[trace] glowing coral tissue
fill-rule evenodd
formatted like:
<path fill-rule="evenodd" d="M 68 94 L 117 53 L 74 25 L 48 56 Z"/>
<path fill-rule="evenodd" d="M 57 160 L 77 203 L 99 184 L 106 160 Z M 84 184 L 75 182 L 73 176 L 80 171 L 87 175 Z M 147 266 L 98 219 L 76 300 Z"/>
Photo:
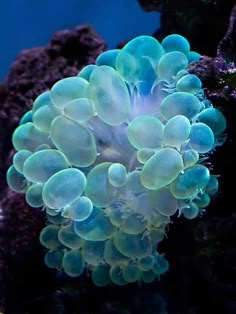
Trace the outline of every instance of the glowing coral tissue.
<path fill-rule="evenodd" d="M 112 283 L 123 285 L 136 281 L 151 282 L 167 271 L 170 265 L 162 252 L 158 252 L 158 245 L 165 236 L 167 227 L 173 215 L 182 215 L 189 219 L 193 219 L 203 212 L 218 189 L 217 175 L 211 174 L 205 158 L 223 143 L 226 124 L 223 114 L 205 98 L 200 79 L 186 70 L 188 65 L 200 58 L 199 54 L 190 50 L 190 45 L 184 37 L 174 34 L 165 38 L 161 43 L 149 36 L 141 36 L 132 40 L 122 48 L 104 52 L 97 59 L 95 65 L 88 65 L 79 72 L 77 76 L 63 79 L 54 84 L 52 88 L 37 97 L 31 110 L 24 115 L 13 135 L 13 144 L 16 152 L 13 158 L 13 165 L 8 169 L 7 180 L 9 187 L 15 192 L 24 193 L 27 203 L 34 208 L 42 207 L 46 212 L 48 224 L 40 233 L 40 242 L 46 249 L 45 262 L 48 267 L 62 269 L 70 276 L 74 277 L 82 275 L 85 268 L 90 271 L 93 282 L 100 287 Z"/>

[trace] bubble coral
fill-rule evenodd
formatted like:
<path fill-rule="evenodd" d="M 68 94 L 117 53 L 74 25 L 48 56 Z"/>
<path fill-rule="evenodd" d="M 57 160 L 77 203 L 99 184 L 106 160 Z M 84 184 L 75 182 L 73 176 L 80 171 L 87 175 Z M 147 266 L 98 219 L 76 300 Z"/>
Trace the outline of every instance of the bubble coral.
<path fill-rule="evenodd" d="M 165 236 L 167 227 L 173 215 L 182 215 L 188 219 L 193 219 L 203 212 L 218 189 L 217 176 L 210 173 L 205 161 L 215 147 L 223 144 L 226 125 L 224 115 L 205 99 L 200 79 L 186 70 L 187 65 L 201 56 L 190 50 L 190 45 L 184 37 L 174 34 L 165 38 L 161 43 L 149 36 L 141 36 L 132 40 L 122 48 L 105 52 L 98 57 L 95 65 L 88 65 L 75 76 L 59 80 L 52 88 L 37 97 L 31 110 L 24 115 L 13 135 L 13 144 L 16 151 L 13 162 L 7 173 L 7 183 L 13 191 L 25 194 L 27 203 L 32 207 L 44 207 L 49 223 L 40 233 L 40 242 L 48 251 L 45 256 L 45 263 L 52 268 L 61 268 L 70 276 L 75 277 L 80 276 L 85 268 L 92 272 L 91 278 L 96 285 L 104 286 L 112 282 L 120 286 L 136 281 L 151 282 L 167 271 L 169 266 L 165 256 L 158 251 L 158 246 Z"/>

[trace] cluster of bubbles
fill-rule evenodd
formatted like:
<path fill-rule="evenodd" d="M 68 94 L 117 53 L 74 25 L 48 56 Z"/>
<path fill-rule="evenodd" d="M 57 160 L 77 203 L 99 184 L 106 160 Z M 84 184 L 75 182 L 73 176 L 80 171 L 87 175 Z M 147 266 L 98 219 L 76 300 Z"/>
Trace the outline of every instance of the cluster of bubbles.
<path fill-rule="evenodd" d="M 183 37 L 175 34 L 166 37 L 161 43 L 149 36 L 140 36 L 129 42 L 122 48 L 105 52 L 98 57 L 95 65 L 88 65 L 79 72 L 77 76 L 63 79 L 54 84 L 50 91 L 46 91 L 37 97 L 31 110 L 24 115 L 13 135 L 13 144 L 16 152 L 13 158 L 13 164 L 7 172 L 7 181 L 11 189 L 19 193 L 24 193 L 27 203 L 34 208 L 42 207 L 47 214 L 48 224 L 40 233 L 40 241 L 48 250 L 45 256 L 45 263 L 52 268 L 62 269 L 71 277 L 81 276 L 85 268 L 91 271 L 92 279 L 97 286 L 104 286 L 112 282 L 120 286 L 135 281 L 151 282 L 167 271 L 170 266 L 164 255 L 158 252 L 158 246 L 165 236 L 167 227 L 173 215 L 182 215 L 189 219 L 195 218 L 207 207 L 211 198 L 218 190 L 217 176 L 210 173 L 206 159 L 216 146 L 223 144 L 226 125 L 224 115 L 205 99 L 200 79 L 186 70 L 188 64 L 200 58 L 199 54 L 190 50 L 189 42 Z"/>

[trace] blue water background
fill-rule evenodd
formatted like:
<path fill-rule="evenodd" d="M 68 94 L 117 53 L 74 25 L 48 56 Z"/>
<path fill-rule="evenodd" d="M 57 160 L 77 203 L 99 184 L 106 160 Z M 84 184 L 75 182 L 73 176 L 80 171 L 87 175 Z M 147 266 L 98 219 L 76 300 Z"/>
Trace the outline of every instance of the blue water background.
<path fill-rule="evenodd" d="M 159 26 L 159 13 L 149 13 L 142 11 L 138 4 L 137 0 L 10 0 L 1 0 L 0 11 L 1 46 L 0 53 L 0 81 L 2 81 L 9 70 L 10 65 L 15 59 L 21 50 L 44 45 L 47 44 L 54 32 L 62 29 L 75 27 L 77 25 L 87 23 L 93 26 L 97 33 L 101 35 L 107 43 L 109 48 L 113 48 L 120 42 L 124 40 L 128 40 L 136 36 L 145 34 L 146 35 L 152 34 Z"/>

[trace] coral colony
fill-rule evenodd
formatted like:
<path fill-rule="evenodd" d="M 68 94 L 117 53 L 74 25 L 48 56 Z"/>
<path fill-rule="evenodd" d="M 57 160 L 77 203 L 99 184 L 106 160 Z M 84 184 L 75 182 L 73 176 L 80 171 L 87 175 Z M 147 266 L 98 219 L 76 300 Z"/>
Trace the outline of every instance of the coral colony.
<path fill-rule="evenodd" d="M 111 283 L 122 285 L 136 281 L 151 282 L 167 271 L 169 265 L 163 254 L 158 251 L 158 245 L 164 238 L 169 224 L 173 215 L 182 215 L 188 219 L 194 219 L 209 205 L 211 197 L 218 191 L 218 181 L 216 175 L 210 173 L 208 155 L 214 151 L 216 146 L 222 145 L 226 123 L 224 115 L 205 98 L 200 79 L 185 69 L 190 63 L 200 58 L 199 54 L 190 50 L 189 42 L 183 37 L 175 34 L 166 37 L 161 43 L 149 36 L 141 36 L 132 40 L 121 49 L 116 49 L 102 53 L 97 59 L 95 65 L 88 65 L 79 72 L 77 76 L 63 79 L 54 84 L 50 91 L 46 91 L 37 97 L 31 110 L 24 115 L 13 135 L 13 144 L 16 152 L 13 158 L 13 165 L 8 169 L 7 176 L 8 185 L 15 192 L 24 193 L 27 203 L 34 208 L 42 207 L 47 216 L 48 224 L 40 233 L 40 242 L 46 248 L 45 263 L 52 268 L 63 269 L 66 274 L 73 277 L 80 276 L 86 268 L 90 271 L 93 282 L 100 287 Z"/>

